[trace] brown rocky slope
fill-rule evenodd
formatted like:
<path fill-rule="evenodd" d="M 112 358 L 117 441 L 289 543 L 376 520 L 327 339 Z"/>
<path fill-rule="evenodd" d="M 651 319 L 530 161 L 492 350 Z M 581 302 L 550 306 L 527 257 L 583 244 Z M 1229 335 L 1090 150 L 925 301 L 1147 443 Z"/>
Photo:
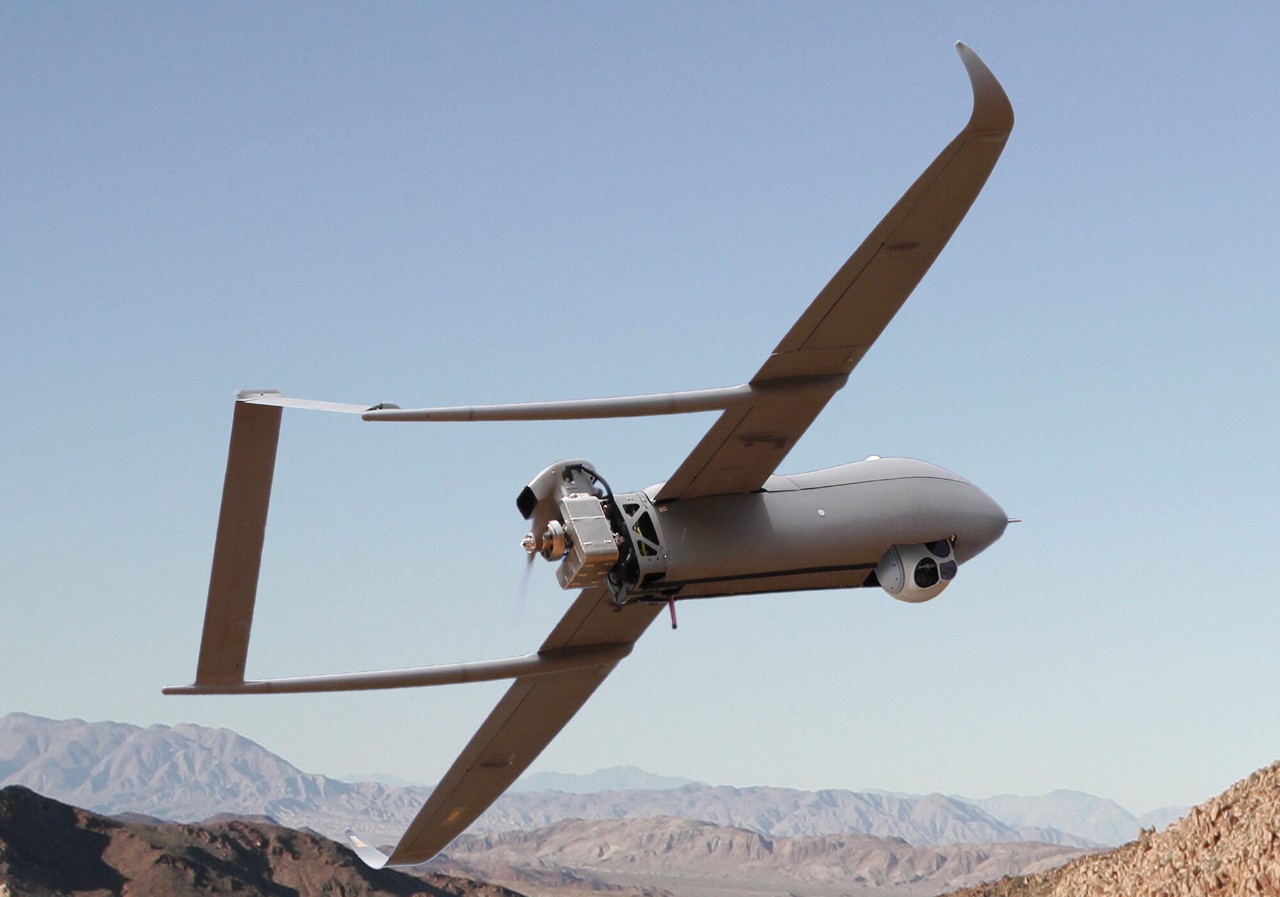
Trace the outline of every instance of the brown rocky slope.
<path fill-rule="evenodd" d="M 955 892 L 951 897 L 1178 897 L 1243 897 L 1249 895 L 1280 897 L 1280 761 L 1260 770 L 1213 799 L 1193 809 L 1183 819 L 1159 834 L 1147 830 L 1135 841 L 1107 853 L 1083 857 L 1050 872 L 1008 879 Z"/>
<path fill-rule="evenodd" d="M 262 822 L 240 820 L 206 824 L 156 824 L 116 820 L 62 804 L 16 785 L 0 790 L 0 897 L 64 897 L 102 897 L 106 895 L 172 897 L 232 892 L 249 897 L 401 897 L 520 897 L 504 888 L 438 875 L 414 876 L 390 870 L 371 871 L 350 850 L 324 838 Z"/>

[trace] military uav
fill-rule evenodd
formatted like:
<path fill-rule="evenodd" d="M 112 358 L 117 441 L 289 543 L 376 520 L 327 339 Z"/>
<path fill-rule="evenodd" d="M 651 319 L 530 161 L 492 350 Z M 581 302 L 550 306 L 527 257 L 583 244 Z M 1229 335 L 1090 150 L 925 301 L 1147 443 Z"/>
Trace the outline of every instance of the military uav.
<path fill-rule="evenodd" d="M 848 377 L 940 253 L 988 178 L 1013 127 L 1012 107 L 999 83 L 972 49 L 956 45 L 974 91 L 972 117 L 820 292 L 748 383 L 724 388 L 600 399 L 408 410 L 389 404 L 363 406 L 295 399 L 273 390 L 240 391 L 236 403 L 195 684 L 165 688 L 165 694 L 252 694 L 384 689 L 506 679 L 515 681 L 441 780 L 389 856 L 353 836 L 358 854 L 372 866 L 422 864 L 441 851 L 504 792 L 578 711 L 659 614 L 685 599 L 798 590 L 880 587 L 903 602 L 926 602 L 947 587 L 962 566 L 998 539 L 1009 521 L 1001 507 L 974 485 L 947 470 L 913 459 L 875 458 L 803 474 L 777 475 L 778 465 Z M 517 496 L 516 507 L 530 525 L 523 549 L 555 563 L 560 586 L 580 592 L 536 653 L 516 658 L 412 669 L 273 680 L 245 680 L 244 673 L 280 425 L 285 407 L 357 413 L 366 421 L 498 421 L 609 418 L 719 411 L 713 426 L 665 482 L 635 492 L 615 493 L 592 464 L 582 459 L 558 461 L 537 474 Z"/>

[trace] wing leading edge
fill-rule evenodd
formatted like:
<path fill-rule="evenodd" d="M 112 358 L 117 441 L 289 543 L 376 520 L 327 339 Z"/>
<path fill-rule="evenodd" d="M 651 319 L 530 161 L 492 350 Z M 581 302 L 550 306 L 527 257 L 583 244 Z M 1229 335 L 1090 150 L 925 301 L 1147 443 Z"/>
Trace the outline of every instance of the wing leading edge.
<path fill-rule="evenodd" d="M 1004 90 L 976 53 L 962 43 L 956 47 L 971 81 L 974 104 L 970 120 L 905 193 L 802 314 L 750 382 L 753 398 L 728 408 L 657 494 L 659 501 L 752 491 L 760 488 L 835 393 L 923 277 L 959 225 L 992 171 L 1013 126 L 1013 111 Z"/>

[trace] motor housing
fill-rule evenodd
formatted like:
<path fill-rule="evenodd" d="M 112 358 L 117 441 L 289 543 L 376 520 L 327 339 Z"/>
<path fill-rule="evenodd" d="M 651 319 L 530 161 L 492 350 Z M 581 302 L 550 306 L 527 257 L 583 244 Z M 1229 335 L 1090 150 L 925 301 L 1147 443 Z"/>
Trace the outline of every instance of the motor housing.
<path fill-rule="evenodd" d="M 557 580 L 563 589 L 583 588 L 601 583 L 619 559 L 619 548 L 602 501 L 594 494 L 575 493 L 566 494 L 557 501 L 567 543 L 562 562 L 556 571 Z"/>
<path fill-rule="evenodd" d="M 560 563 L 556 571 L 558 583 L 565 589 L 584 588 L 602 583 L 620 558 L 619 540 L 612 521 L 607 486 L 588 462 L 576 459 L 553 464 L 539 473 L 517 497 L 517 508 L 533 527 L 523 538 L 522 545 L 530 555 L 540 554 L 549 561 Z"/>

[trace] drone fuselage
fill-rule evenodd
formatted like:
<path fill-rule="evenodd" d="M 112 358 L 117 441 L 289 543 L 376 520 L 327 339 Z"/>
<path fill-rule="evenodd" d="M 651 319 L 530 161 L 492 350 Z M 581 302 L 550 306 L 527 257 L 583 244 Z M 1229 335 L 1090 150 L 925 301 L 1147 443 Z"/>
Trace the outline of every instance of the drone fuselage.
<path fill-rule="evenodd" d="M 891 546 L 950 541 L 957 562 L 964 564 L 998 539 L 1009 521 L 1003 509 L 972 483 L 942 468 L 921 461 L 898 458 L 876 458 L 803 474 L 771 476 L 762 490 L 747 494 L 708 497 L 656 505 L 657 521 L 666 568 L 661 584 L 663 593 L 682 599 L 749 593 L 859 587 L 879 584 L 873 573 Z"/>

